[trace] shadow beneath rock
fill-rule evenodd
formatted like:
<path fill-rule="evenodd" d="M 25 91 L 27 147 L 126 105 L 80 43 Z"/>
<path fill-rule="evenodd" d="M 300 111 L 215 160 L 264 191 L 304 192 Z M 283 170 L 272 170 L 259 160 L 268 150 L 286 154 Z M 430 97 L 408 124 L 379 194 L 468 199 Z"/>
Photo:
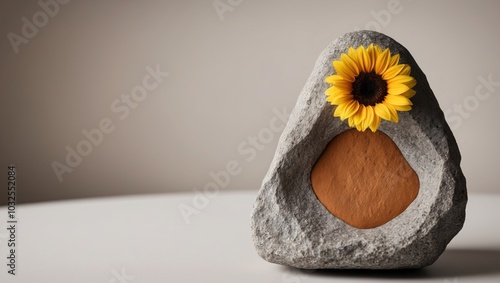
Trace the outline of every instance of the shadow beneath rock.
<path fill-rule="evenodd" d="M 460 249 L 447 249 L 433 265 L 420 269 L 377 270 L 361 270 L 357 269 L 341 270 L 329 269 L 307 270 L 285 267 L 289 272 L 298 274 L 308 277 L 341 277 L 364 278 L 395 279 L 420 279 L 443 278 L 449 278 L 469 276 L 477 276 L 484 275 L 488 276 L 497 275 L 500 277 L 500 250 Z"/>
<path fill-rule="evenodd" d="M 432 265 L 423 269 L 428 275 L 426 276 L 435 278 L 438 277 L 470 276 L 485 275 L 493 275 L 495 274 L 500 276 L 500 250 L 461 249 L 447 249 L 436 262 Z"/>

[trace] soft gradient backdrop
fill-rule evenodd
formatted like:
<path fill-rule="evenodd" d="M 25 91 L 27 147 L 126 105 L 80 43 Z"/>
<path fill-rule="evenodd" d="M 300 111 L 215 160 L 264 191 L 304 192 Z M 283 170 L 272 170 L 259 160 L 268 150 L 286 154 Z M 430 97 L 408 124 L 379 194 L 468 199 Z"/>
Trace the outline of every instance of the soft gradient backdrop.
<path fill-rule="evenodd" d="M 463 156 L 462 166 L 471 192 L 500 192 L 497 178 L 500 161 L 498 110 L 500 103 L 500 58 L 499 53 L 500 1 L 413 1 L 409 0 L 353 1 L 242 0 L 110 1 L 8 1 L 0 2 L 0 130 L 0 171 L 7 177 L 7 166 L 13 163 L 18 167 L 18 202 L 28 202 L 114 195 L 202 190 L 218 174 L 220 190 L 257 190 L 270 164 L 280 133 L 284 114 L 291 110 L 321 51 L 339 35 L 357 29 L 381 30 L 407 47 L 425 73 L 453 129 Z M 81 131 L 97 128 L 104 118 L 114 128 L 69 172 L 63 174 L 61 183 L 53 170 L 53 161 L 66 165 L 67 146 L 75 149 L 85 138 Z M 132 108 L 119 99 L 139 89 L 148 73 L 147 66 L 170 74 L 152 88 L 153 80 L 148 81 L 150 90 Z M 2 204 L 6 202 L 6 193 L 0 193 Z M 219 170 L 232 172 L 230 178 Z M 483 80 L 495 82 L 484 85 Z"/>

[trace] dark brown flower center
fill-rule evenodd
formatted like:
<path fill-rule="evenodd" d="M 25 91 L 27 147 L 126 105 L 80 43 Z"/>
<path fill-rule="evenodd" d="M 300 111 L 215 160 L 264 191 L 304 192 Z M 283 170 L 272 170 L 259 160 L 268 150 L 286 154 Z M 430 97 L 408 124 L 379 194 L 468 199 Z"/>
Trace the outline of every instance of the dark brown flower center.
<path fill-rule="evenodd" d="M 387 94 L 387 81 L 383 80 L 382 76 L 372 71 L 368 73 L 360 73 L 355 79 L 352 85 L 352 93 L 355 100 L 362 104 L 366 106 L 374 106 L 375 104 L 383 102 L 384 99 Z"/>

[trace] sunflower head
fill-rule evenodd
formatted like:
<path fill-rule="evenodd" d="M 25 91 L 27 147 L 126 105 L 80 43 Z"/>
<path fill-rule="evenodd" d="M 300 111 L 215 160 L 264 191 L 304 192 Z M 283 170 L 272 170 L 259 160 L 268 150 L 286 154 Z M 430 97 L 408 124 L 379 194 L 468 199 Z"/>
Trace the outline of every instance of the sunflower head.
<path fill-rule="evenodd" d="M 374 133 L 378 128 L 382 119 L 398 123 L 398 111 L 410 111 L 412 103 L 409 99 L 417 93 L 412 89 L 416 84 L 416 80 L 410 76 L 411 68 L 406 64 L 399 64 L 399 54 L 391 55 L 389 49 L 382 50 L 380 46 L 371 44 L 367 48 L 360 46 L 356 49 L 350 47 L 347 54 L 341 54 L 340 60 L 333 61 L 333 67 L 337 73 L 328 77 L 324 80 L 332 86 L 326 90 L 327 101 L 337 106 L 334 112 L 334 117 L 339 117 L 343 122 L 346 118 L 350 127 L 356 127 L 360 132 L 370 128 Z"/>

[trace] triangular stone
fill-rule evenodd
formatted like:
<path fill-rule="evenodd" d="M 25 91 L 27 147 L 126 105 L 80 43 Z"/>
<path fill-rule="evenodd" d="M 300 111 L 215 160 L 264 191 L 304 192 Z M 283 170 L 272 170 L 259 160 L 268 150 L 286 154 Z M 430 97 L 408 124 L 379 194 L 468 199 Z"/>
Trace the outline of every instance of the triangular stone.
<path fill-rule="evenodd" d="M 432 264 L 445 249 L 447 245 L 463 226 L 467 199 L 466 182 L 460 167 L 461 156 L 456 142 L 424 74 L 408 51 L 404 47 L 388 36 L 372 31 L 359 31 L 346 34 L 333 42 L 322 52 L 300 96 L 281 137 L 273 160 L 260 190 L 252 212 L 252 234 L 257 253 L 267 261 L 299 268 L 316 269 L 321 268 L 350 269 L 354 268 L 375 269 L 418 268 Z M 317 161 L 333 139 L 350 129 L 346 122 L 332 116 L 335 106 L 331 106 L 325 99 L 325 91 L 328 86 L 323 79 L 333 73 L 332 61 L 339 59 L 341 53 L 346 53 L 349 47 L 368 46 L 372 43 L 391 50 L 391 54 L 400 54 L 400 62 L 411 66 L 411 75 L 418 81 L 414 89 L 417 94 L 410 100 L 414 103 L 410 112 L 399 112 L 399 123 L 383 121 L 378 129 L 392 140 L 418 177 L 418 195 L 413 199 L 409 199 L 399 214 L 392 215 L 373 228 L 361 229 L 347 223 L 335 215 L 319 200 L 312 187 L 311 173 Z M 337 208 L 335 203 L 330 210 Z"/>

